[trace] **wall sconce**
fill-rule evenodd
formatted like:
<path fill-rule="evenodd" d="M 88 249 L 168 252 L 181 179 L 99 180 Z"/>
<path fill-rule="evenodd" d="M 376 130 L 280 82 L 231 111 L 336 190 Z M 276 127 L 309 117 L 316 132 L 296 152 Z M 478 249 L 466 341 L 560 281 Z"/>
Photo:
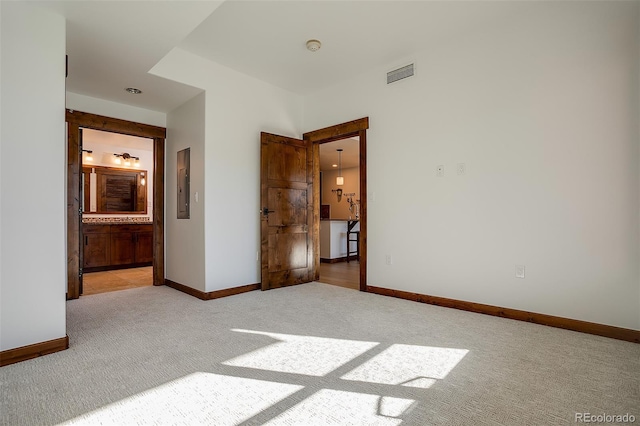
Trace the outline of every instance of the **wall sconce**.
<path fill-rule="evenodd" d="M 337 197 L 337 202 L 341 202 L 342 197 L 343 193 L 343 190 L 340 188 L 332 190 L 330 190 L 334 193 L 336 193 Z"/>
<path fill-rule="evenodd" d="M 92 155 L 91 155 L 93 151 L 92 150 L 88 150 L 82 149 L 83 154 L 84 153 L 86 152 L 86 155 L 84 155 L 84 161 L 88 162 L 92 162 L 93 160 L 93 159 Z"/>
<path fill-rule="evenodd" d="M 139 161 L 139 157 L 134 157 L 130 155 L 131 154 L 124 152 L 126 153 L 118 154 L 113 154 L 115 157 L 114 162 L 119 165 L 122 164 L 122 163 L 124 159 L 124 165 L 128 167 L 132 166 L 131 165 L 131 160 L 134 160 L 135 164 L 133 164 L 137 167 L 141 166 L 140 165 Z"/>
<path fill-rule="evenodd" d="M 340 186 L 344 184 L 344 177 L 342 176 L 341 165 L 341 156 L 343 149 L 337 149 L 339 156 L 339 160 L 338 164 L 339 170 L 338 176 L 336 179 L 336 183 L 339 187 Z"/>

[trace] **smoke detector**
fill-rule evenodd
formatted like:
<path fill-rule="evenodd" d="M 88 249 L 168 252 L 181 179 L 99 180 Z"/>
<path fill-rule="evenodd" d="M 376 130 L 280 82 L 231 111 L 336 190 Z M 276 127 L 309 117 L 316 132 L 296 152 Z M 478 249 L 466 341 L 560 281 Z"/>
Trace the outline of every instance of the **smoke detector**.
<path fill-rule="evenodd" d="M 321 46 L 321 42 L 319 40 L 311 39 L 306 42 L 306 46 L 309 51 L 315 52 L 319 50 Z"/>

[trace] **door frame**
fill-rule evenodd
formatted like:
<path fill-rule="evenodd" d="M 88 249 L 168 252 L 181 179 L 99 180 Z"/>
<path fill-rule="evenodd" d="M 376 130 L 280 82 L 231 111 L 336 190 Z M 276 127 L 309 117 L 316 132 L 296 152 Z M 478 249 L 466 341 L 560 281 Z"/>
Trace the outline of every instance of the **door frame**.
<path fill-rule="evenodd" d="M 67 133 L 67 300 L 79 298 L 81 269 L 80 258 L 80 247 L 81 231 L 80 227 L 81 205 L 79 189 L 82 153 L 79 148 L 79 128 L 86 128 L 132 136 L 148 138 L 153 140 L 154 171 L 153 190 L 153 285 L 164 285 L 164 270 L 165 266 L 164 251 L 164 189 L 166 128 L 66 109 Z"/>
<path fill-rule="evenodd" d="M 304 133 L 302 138 L 308 143 L 313 143 L 314 168 L 313 173 L 313 193 L 314 213 L 313 230 L 314 274 L 315 280 L 319 280 L 320 254 L 319 239 L 320 217 L 320 180 L 319 145 L 325 143 L 357 136 L 359 137 L 360 196 L 360 275 L 359 290 L 367 292 L 367 171 L 366 150 L 367 130 L 369 126 L 369 116 L 348 122 Z"/>

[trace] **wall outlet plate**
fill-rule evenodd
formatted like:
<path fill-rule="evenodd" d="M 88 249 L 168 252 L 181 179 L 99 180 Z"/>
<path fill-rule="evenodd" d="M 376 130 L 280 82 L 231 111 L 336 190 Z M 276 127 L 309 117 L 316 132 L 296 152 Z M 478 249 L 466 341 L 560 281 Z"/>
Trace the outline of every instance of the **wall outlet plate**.
<path fill-rule="evenodd" d="M 460 175 L 465 175 L 466 173 L 466 167 L 465 163 L 458 163 L 457 166 L 457 174 Z"/>
<path fill-rule="evenodd" d="M 520 278 L 524 279 L 525 277 L 525 266 L 523 265 L 516 265 L 515 272 L 515 274 L 516 278 Z"/>
<path fill-rule="evenodd" d="M 392 256 L 389 254 L 388 253 L 385 257 L 386 263 L 388 265 L 392 265 L 393 263 Z"/>

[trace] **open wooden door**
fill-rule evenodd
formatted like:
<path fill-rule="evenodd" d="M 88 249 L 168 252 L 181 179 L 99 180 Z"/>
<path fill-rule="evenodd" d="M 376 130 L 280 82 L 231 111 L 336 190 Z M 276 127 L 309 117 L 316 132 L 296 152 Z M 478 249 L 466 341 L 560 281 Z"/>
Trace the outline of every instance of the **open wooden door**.
<path fill-rule="evenodd" d="M 309 282 L 314 279 L 313 222 L 314 209 L 313 200 L 313 144 L 305 141 L 262 132 L 261 137 L 261 283 L 263 290 Z"/>

